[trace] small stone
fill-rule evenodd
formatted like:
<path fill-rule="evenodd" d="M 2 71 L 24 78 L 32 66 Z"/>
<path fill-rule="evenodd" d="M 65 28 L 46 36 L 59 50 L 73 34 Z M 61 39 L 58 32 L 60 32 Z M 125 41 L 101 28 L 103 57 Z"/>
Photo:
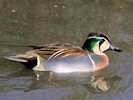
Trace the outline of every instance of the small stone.
<path fill-rule="evenodd" d="M 55 8 L 59 7 L 57 6 L 59 5 L 54 5 Z"/>
<path fill-rule="evenodd" d="M 16 12 L 16 10 L 14 9 L 10 10 L 13 12 Z"/>
<path fill-rule="evenodd" d="M 95 9 L 92 9 L 92 11 L 95 11 Z"/>
<path fill-rule="evenodd" d="M 120 6 L 121 10 L 123 7 L 124 6 Z"/>
<path fill-rule="evenodd" d="M 104 16 L 103 18 L 105 19 L 108 18 Z"/>
<path fill-rule="evenodd" d="M 67 8 L 64 6 L 62 6 L 62 8 Z"/>
<path fill-rule="evenodd" d="M 56 13 L 55 15 L 57 16 L 60 15 Z"/>

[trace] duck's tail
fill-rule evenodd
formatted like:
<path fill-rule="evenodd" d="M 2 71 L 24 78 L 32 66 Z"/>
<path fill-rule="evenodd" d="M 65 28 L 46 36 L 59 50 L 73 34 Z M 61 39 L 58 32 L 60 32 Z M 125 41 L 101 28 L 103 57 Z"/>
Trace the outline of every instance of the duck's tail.
<path fill-rule="evenodd" d="M 31 51 L 29 52 L 24 53 L 26 54 L 20 54 L 12 56 L 7 56 L 3 57 L 6 58 L 6 59 L 18 62 L 26 62 L 34 60 L 37 58 L 37 54 Z"/>
<path fill-rule="evenodd" d="M 3 58 L 10 60 L 18 62 L 28 62 L 25 58 L 21 57 L 18 55 L 14 56 L 6 56 Z"/>

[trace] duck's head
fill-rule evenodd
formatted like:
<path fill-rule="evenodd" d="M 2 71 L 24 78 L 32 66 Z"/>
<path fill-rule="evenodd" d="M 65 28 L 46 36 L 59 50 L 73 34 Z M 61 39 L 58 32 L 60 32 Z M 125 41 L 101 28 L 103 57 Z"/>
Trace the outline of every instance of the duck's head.
<path fill-rule="evenodd" d="M 101 54 L 108 50 L 110 50 L 118 52 L 122 52 L 122 50 L 118 48 L 113 46 L 110 41 L 104 33 L 91 32 L 88 36 L 86 40 L 83 45 L 82 49 L 86 50 L 84 51 L 89 51 L 90 53 Z"/>

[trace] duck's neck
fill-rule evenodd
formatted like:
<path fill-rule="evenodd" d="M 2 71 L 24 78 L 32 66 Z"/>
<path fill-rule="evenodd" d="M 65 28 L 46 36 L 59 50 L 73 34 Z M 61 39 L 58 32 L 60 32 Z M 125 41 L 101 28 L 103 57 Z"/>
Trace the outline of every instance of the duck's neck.
<path fill-rule="evenodd" d="M 101 52 L 99 49 L 99 45 L 97 44 L 96 44 L 93 49 L 93 51 L 95 54 L 100 56 L 102 60 L 101 63 L 100 63 L 95 66 L 94 67 L 94 71 L 106 68 L 107 67 L 109 63 L 109 59 L 107 55 L 106 54 Z"/>
<path fill-rule="evenodd" d="M 106 68 L 108 66 L 109 62 L 108 56 L 105 54 L 104 55 L 100 55 L 100 56 L 102 60 L 102 61 L 95 66 L 93 68 L 94 71 L 100 70 Z"/>

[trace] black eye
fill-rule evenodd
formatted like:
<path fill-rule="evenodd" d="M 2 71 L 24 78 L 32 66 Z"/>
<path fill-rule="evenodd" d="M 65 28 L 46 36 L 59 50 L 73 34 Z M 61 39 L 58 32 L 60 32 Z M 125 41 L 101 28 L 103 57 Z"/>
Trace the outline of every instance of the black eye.
<path fill-rule="evenodd" d="M 99 49 L 101 45 L 101 44 L 106 40 L 102 39 L 99 43 Z"/>

